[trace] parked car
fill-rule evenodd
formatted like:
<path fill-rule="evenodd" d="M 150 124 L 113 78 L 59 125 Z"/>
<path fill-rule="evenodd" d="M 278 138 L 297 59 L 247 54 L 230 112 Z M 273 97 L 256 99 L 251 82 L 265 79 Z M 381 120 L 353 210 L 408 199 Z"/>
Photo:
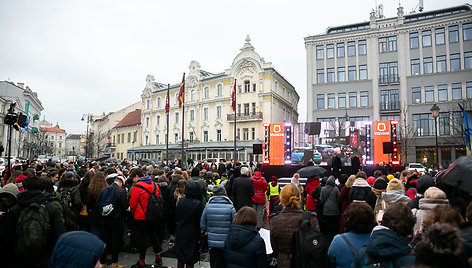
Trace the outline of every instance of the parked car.
<path fill-rule="evenodd" d="M 36 160 L 42 163 L 46 162 L 50 159 L 45 155 L 40 155 L 36 158 L 38 159 Z"/>
<path fill-rule="evenodd" d="M 142 165 L 153 165 L 151 166 L 155 167 L 157 166 L 155 162 L 156 161 L 154 161 L 150 159 L 142 158 L 144 159 L 139 160 L 139 164 Z"/>
<path fill-rule="evenodd" d="M 303 156 L 304 158 L 305 151 L 309 150 L 308 151 L 312 150 L 310 147 L 306 148 L 307 147 L 297 147 L 292 151 L 291 158 L 292 163 L 302 163 L 304 159 Z M 313 158 L 314 163 L 318 164 L 322 162 L 322 157 L 321 153 L 315 150 L 313 150 Z"/>
<path fill-rule="evenodd" d="M 421 174 L 422 173 L 426 172 L 426 169 L 422 164 L 418 163 L 410 163 L 407 168 L 407 170 L 414 170 Z"/>
<path fill-rule="evenodd" d="M 325 144 L 321 144 L 319 145 L 315 145 L 315 150 L 322 154 L 322 158 L 325 162 L 326 161 L 331 158 L 331 156 L 334 151 L 334 147 L 333 147 L 330 145 Z"/>

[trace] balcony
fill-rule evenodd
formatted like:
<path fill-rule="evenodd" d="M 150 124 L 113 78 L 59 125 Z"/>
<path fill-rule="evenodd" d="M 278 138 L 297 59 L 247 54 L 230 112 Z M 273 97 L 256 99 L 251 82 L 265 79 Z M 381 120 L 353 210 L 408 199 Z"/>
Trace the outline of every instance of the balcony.
<path fill-rule="evenodd" d="M 111 149 L 112 148 L 116 148 L 116 144 L 114 143 L 108 143 L 107 142 L 106 147 Z"/>
<path fill-rule="evenodd" d="M 397 75 L 390 75 L 388 76 L 379 76 L 379 85 L 386 85 L 399 84 L 399 76 Z"/>
<path fill-rule="evenodd" d="M 394 101 L 392 102 L 381 102 L 380 105 L 380 111 L 383 112 L 399 111 L 400 109 L 400 105 L 399 101 Z"/>
<path fill-rule="evenodd" d="M 237 113 L 236 115 L 236 119 L 238 122 L 251 121 L 258 121 L 263 119 L 263 115 L 262 112 L 257 112 L 253 113 Z M 229 114 L 227 114 L 227 120 L 233 123 L 235 114 L 233 113 Z"/>

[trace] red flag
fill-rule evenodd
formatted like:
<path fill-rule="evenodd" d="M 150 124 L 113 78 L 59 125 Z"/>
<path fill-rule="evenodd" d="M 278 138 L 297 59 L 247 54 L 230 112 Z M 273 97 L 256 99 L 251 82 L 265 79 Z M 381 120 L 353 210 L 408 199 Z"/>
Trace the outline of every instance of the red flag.
<path fill-rule="evenodd" d="M 236 111 L 236 79 L 235 79 L 232 93 L 231 98 L 232 102 L 231 106 L 232 105 L 233 112 L 234 111 Z"/>
<path fill-rule="evenodd" d="M 183 75 L 182 81 L 180 87 L 179 95 L 178 98 L 179 104 L 179 108 L 181 108 L 183 103 L 183 99 L 185 83 L 185 72 Z"/>
<path fill-rule="evenodd" d="M 165 109 L 165 113 L 169 113 L 169 89 L 168 87 L 166 99 Z"/>

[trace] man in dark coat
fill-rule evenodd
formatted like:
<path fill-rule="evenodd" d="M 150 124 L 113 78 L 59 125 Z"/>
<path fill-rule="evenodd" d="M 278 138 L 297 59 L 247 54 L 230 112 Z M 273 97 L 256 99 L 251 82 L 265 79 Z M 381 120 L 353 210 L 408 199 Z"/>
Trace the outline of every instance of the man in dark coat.
<path fill-rule="evenodd" d="M 360 170 L 360 160 L 357 154 L 352 154 L 351 157 L 351 175 L 356 175 Z"/>
<path fill-rule="evenodd" d="M 333 173 L 333 175 L 337 178 L 338 178 L 341 172 L 342 164 L 341 160 L 336 152 L 334 153 L 333 154 L 332 163 L 332 167 L 331 169 Z"/>
<path fill-rule="evenodd" d="M 243 206 L 247 206 L 252 207 L 253 203 L 252 199 L 255 193 L 253 182 L 249 176 L 249 169 L 246 167 L 241 167 L 241 176 L 234 179 L 232 186 L 232 195 L 235 207 L 237 211 Z"/>
<path fill-rule="evenodd" d="M 218 167 L 217 171 L 220 177 L 220 179 L 225 172 L 226 174 L 226 166 L 223 161 L 224 160 L 221 160 L 218 166 Z"/>

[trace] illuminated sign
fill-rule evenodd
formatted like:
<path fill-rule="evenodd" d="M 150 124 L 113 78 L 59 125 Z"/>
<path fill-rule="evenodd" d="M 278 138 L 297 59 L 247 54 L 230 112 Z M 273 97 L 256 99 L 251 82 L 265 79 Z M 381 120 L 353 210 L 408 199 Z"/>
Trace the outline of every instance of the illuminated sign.
<path fill-rule="evenodd" d="M 389 162 L 389 155 L 387 154 L 383 154 L 383 142 L 390 142 L 390 122 L 388 121 L 374 121 L 373 125 L 374 155 L 374 162 L 377 163 L 383 162 L 385 163 Z"/>
<path fill-rule="evenodd" d="M 284 157 L 285 149 L 285 144 L 284 140 L 285 136 L 284 129 L 284 124 L 282 123 L 272 123 L 274 124 L 270 124 L 270 144 L 269 148 L 270 152 L 269 155 L 270 155 L 269 159 L 270 165 L 284 165 L 285 161 Z"/>

